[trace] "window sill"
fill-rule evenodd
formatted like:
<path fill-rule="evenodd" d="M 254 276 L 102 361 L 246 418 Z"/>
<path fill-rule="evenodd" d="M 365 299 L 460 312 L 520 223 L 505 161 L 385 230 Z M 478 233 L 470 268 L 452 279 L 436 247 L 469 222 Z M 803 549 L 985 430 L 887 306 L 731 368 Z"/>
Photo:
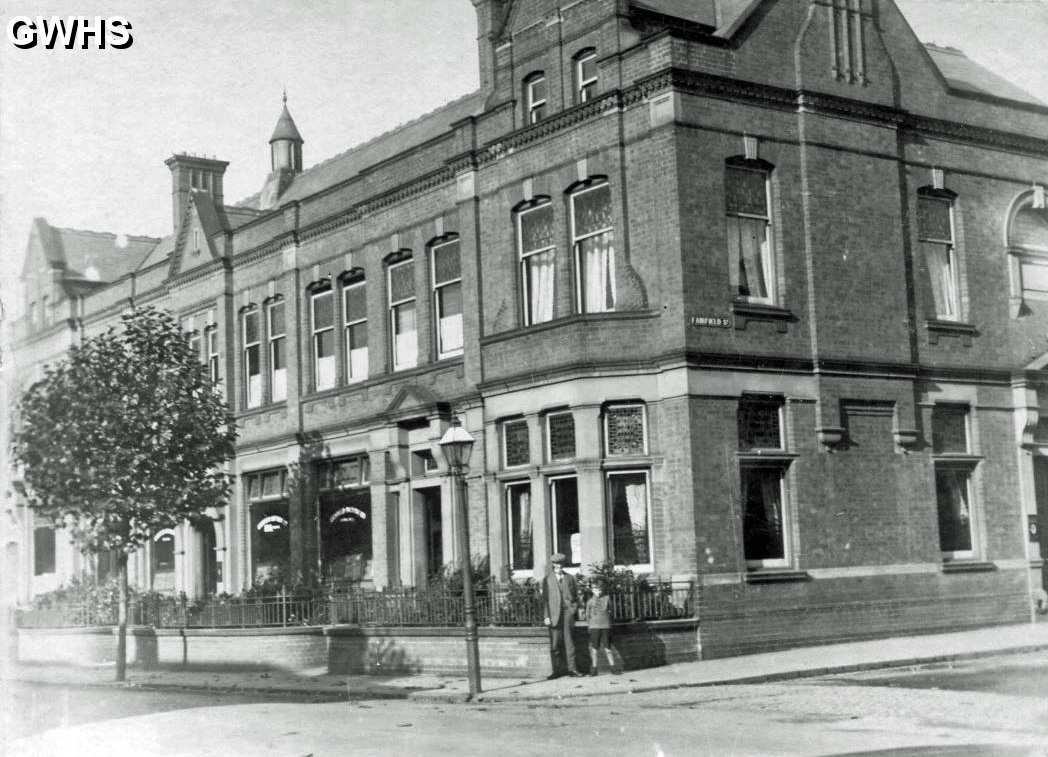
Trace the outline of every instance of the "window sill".
<path fill-rule="evenodd" d="M 764 584 L 798 582 L 803 582 L 812 580 L 812 576 L 805 571 L 789 569 L 752 569 L 744 574 L 743 578 L 746 584 Z"/>
<path fill-rule="evenodd" d="M 961 467 L 973 467 L 984 459 L 980 456 L 963 453 L 941 453 L 933 455 L 933 460 L 936 465 L 942 465 L 946 466 L 951 465 Z"/>
<path fill-rule="evenodd" d="M 799 454 L 778 450 L 752 450 L 737 453 L 737 459 L 740 464 L 747 464 L 752 465 L 756 464 L 781 465 L 785 465 L 799 458 Z"/>
<path fill-rule="evenodd" d="M 971 346 L 973 336 L 978 334 L 977 328 L 971 324 L 958 321 L 935 319 L 927 319 L 925 323 L 929 344 L 937 344 L 941 336 L 950 336 L 960 338 L 962 344 L 967 347 Z"/>
<path fill-rule="evenodd" d="M 943 574 L 958 573 L 992 572 L 997 570 L 996 564 L 988 561 L 968 560 L 953 560 L 942 563 L 941 570 Z"/>
<path fill-rule="evenodd" d="M 788 323 L 798 320 L 788 308 L 775 305 L 753 302 L 742 299 L 734 299 L 731 304 L 731 311 L 734 317 L 734 326 L 736 330 L 744 330 L 750 321 L 769 321 L 775 323 L 777 333 L 787 333 Z"/>

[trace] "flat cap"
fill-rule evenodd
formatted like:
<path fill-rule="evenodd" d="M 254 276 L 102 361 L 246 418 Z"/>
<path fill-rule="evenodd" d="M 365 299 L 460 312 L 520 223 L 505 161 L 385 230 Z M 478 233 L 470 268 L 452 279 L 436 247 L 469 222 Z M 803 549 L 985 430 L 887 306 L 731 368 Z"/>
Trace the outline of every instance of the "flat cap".
<path fill-rule="evenodd" d="M 550 560 L 551 564 L 563 564 L 567 562 L 567 557 L 562 553 L 558 552 L 551 555 Z"/>

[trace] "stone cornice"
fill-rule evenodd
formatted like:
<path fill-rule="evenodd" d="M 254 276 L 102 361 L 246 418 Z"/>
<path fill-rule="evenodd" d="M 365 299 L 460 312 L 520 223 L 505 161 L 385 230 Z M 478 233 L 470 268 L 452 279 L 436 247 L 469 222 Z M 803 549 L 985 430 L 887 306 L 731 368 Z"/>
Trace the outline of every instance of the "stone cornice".
<path fill-rule="evenodd" d="M 232 267 L 228 258 L 219 258 L 208 263 L 197 267 L 185 273 L 182 273 L 168 280 L 167 285 L 169 289 L 177 289 L 209 276 L 221 270 L 230 270 Z"/>

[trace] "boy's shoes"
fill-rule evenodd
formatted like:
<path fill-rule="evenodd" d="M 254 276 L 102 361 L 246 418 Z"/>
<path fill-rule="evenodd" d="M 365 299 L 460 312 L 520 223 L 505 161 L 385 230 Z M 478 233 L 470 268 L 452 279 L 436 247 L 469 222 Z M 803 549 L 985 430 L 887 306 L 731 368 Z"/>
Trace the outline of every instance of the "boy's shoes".
<path fill-rule="evenodd" d="M 570 671 L 570 672 L 566 674 L 570 677 L 583 677 L 583 674 L 576 670 L 574 671 Z"/>
<path fill-rule="evenodd" d="M 554 672 L 547 676 L 546 680 L 553 680 L 564 676 L 565 674 L 558 672 Z"/>
<path fill-rule="evenodd" d="M 589 674 L 592 678 L 598 675 L 598 671 L 596 668 L 592 668 Z"/>

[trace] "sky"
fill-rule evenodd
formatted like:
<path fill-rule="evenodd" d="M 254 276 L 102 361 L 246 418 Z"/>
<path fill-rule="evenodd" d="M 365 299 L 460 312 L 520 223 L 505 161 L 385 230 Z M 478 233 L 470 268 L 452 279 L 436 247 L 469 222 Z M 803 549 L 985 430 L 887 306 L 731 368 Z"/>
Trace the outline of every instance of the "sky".
<path fill-rule="evenodd" d="M 303 161 L 307 167 L 477 88 L 475 14 L 470 0 L 149 0 L 0 0 L 0 18 L 6 34 L 0 41 L 0 286 L 10 303 L 33 217 L 42 216 L 56 226 L 162 237 L 171 231 L 170 174 L 163 161 L 175 152 L 190 152 L 230 161 L 224 184 L 227 203 L 258 192 L 269 167 L 268 141 L 280 111 L 282 90 L 287 89 L 288 105 L 305 140 Z M 1048 0 L 896 0 L 921 40 L 954 47 L 1048 103 Z M 7 22 L 14 15 L 125 16 L 133 25 L 134 44 L 126 50 L 17 50 L 6 39 Z"/>

